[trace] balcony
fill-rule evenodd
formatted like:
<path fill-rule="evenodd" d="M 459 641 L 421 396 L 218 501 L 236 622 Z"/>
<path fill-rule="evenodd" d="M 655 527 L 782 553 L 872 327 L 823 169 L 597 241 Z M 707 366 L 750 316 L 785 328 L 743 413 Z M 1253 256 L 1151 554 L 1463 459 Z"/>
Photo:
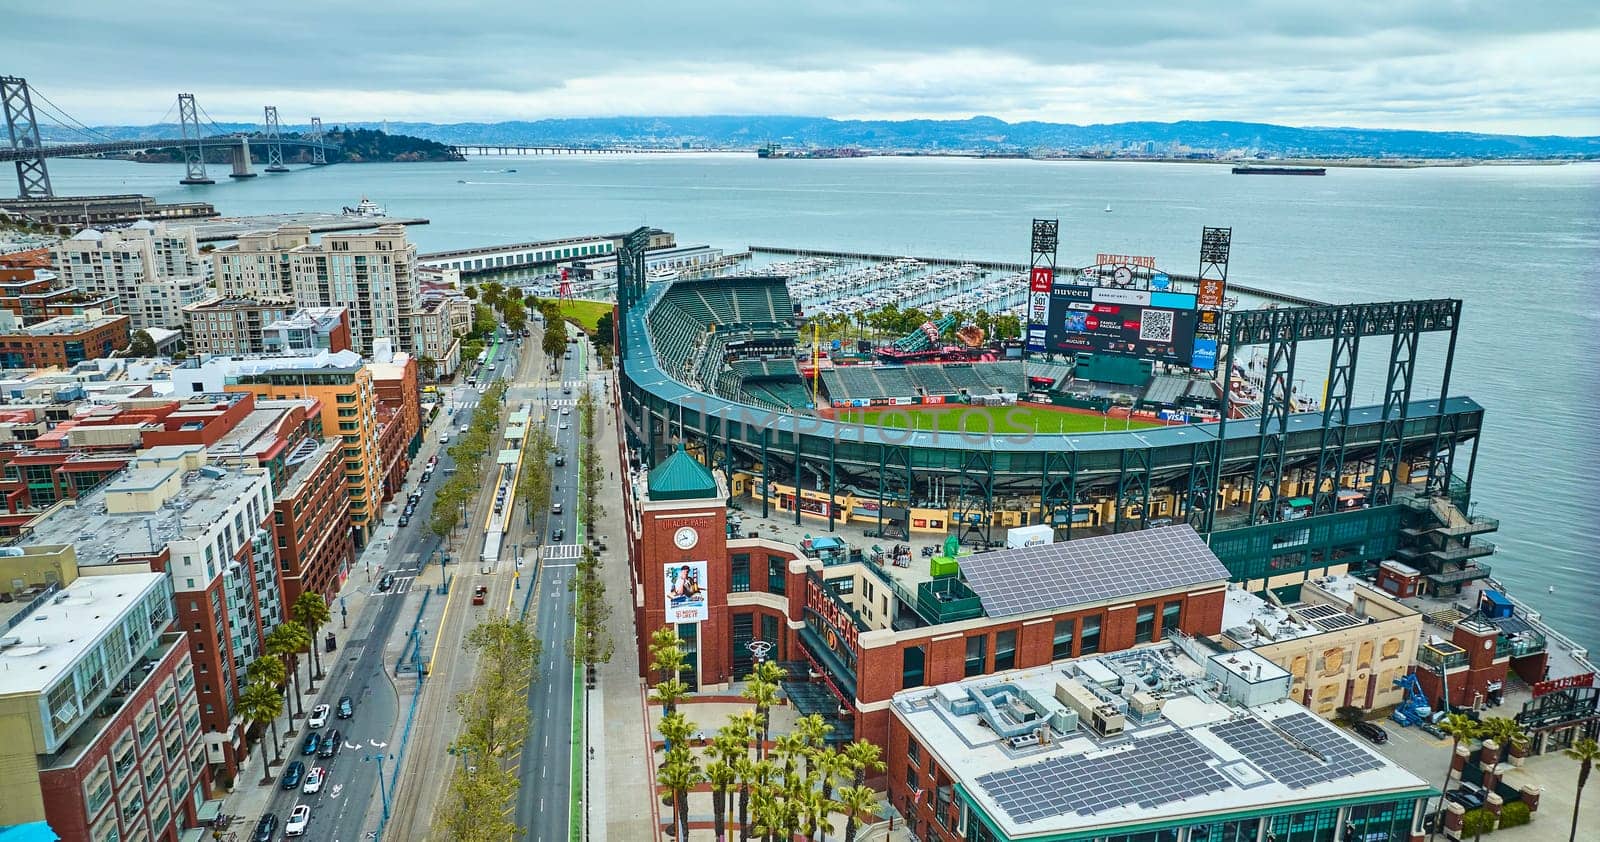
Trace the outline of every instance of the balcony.
<path fill-rule="evenodd" d="M 1496 658 L 1504 657 L 1521 658 L 1538 654 L 1545 651 L 1547 647 L 1547 640 L 1544 635 L 1530 629 L 1499 637 L 1496 642 Z"/>
<path fill-rule="evenodd" d="M 950 576 L 919 583 L 917 589 L 918 593 L 917 612 L 934 625 L 980 617 L 984 615 L 982 604 L 977 594 L 956 576 Z"/>

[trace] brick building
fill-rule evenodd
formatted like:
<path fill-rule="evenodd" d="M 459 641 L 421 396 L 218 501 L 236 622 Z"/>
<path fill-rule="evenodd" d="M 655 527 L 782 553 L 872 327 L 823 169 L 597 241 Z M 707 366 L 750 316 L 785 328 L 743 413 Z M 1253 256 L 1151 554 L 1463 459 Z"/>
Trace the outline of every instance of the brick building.
<path fill-rule="evenodd" d="M 816 681 L 799 680 L 784 687 L 800 711 L 839 717 L 835 730 L 884 744 L 890 699 L 900 690 L 1161 641 L 1176 631 L 1199 638 L 1220 633 L 1228 573 L 1192 528 L 1180 526 L 960 557 L 955 566 L 924 562 L 927 572 L 873 561 L 835 541 L 807 539 L 798 545 L 764 537 L 729 537 L 725 484 L 681 448 L 635 482 L 625 498 L 634 581 L 643 596 L 636 613 L 641 665 L 647 665 L 649 634 L 674 618 L 690 664 L 684 678 L 694 689 L 716 689 L 747 673 L 754 656 L 751 640 L 766 641 L 764 657 L 803 666 Z M 1019 601 L 1016 590 L 1033 595 Z"/>
<path fill-rule="evenodd" d="M 7 628 L 27 622 L 27 641 L 0 644 L 0 812 L 0 826 L 45 821 L 62 840 L 146 839 L 177 842 L 185 828 L 198 828 L 212 784 L 196 691 L 196 670 L 184 635 L 173 628 L 173 588 L 167 575 L 145 572 L 80 577 L 71 545 L 33 546 L 18 556 L 0 557 L 0 580 L 29 583 L 12 601 L 0 604 L 0 619 Z"/>
<path fill-rule="evenodd" d="M 0 334 L 0 368 L 34 368 L 54 366 L 70 367 L 86 360 L 105 358 L 128 346 L 130 337 L 130 317 L 123 315 L 103 315 L 92 313 L 85 316 L 59 316 L 28 326 L 21 326 Z"/>
<path fill-rule="evenodd" d="M 72 286 L 62 284 L 54 272 L 40 269 L 0 267 L 0 310 L 10 311 L 25 325 L 60 316 L 84 316 L 92 311 L 110 314 L 117 313 L 117 298 L 107 294 L 91 294 Z"/>

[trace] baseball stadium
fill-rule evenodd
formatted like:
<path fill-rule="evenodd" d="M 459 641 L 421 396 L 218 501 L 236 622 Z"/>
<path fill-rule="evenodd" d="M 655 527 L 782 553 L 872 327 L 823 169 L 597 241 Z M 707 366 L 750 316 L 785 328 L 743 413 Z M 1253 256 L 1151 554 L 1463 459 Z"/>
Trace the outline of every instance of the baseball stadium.
<path fill-rule="evenodd" d="M 1469 397 L 1450 396 L 1449 379 L 1461 304 L 1453 299 L 1221 310 L 1228 241 L 1206 229 L 1199 273 L 1190 277 L 1119 268 L 1102 279 L 1079 269 L 1056 273 L 1053 228 L 1043 250 L 1036 220 L 1033 277 L 1021 341 L 985 343 L 946 316 L 879 348 L 830 347 L 827 356 L 805 332 L 787 278 L 775 274 L 654 280 L 644 271 L 645 229 L 628 236 L 618 255 L 619 402 L 633 467 L 653 467 L 678 447 L 727 477 L 731 506 L 823 534 L 845 527 L 885 541 L 954 539 L 978 550 L 1003 544 L 1006 530 L 1048 524 L 1059 541 L 1187 522 L 1202 534 L 1235 580 L 1273 588 L 1329 568 L 1401 557 L 1446 591 L 1488 574 L 1472 561 L 1493 546 L 1437 537 L 1465 521 L 1483 409 Z M 1413 397 L 1421 339 L 1438 335 L 1449 349 L 1423 369 L 1444 374 Z M 1381 400 L 1357 406 L 1354 383 L 1358 350 L 1366 359 L 1361 369 L 1384 372 Z M 1296 392 L 1295 372 L 1327 384 L 1314 401 Z"/>

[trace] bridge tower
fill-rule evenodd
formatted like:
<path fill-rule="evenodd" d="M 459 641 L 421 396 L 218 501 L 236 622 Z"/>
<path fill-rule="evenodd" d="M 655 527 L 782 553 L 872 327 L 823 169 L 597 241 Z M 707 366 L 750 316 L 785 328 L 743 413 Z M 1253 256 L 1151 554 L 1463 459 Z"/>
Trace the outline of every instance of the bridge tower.
<path fill-rule="evenodd" d="M 37 150 L 31 157 L 18 158 L 15 162 L 19 186 L 18 198 L 48 198 L 54 196 L 42 150 L 42 144 L 28 85 L 25 79 L 20 77 L 0 76 L 0 99 L 3 103 L 7 130 L 12 151 Z"/>
<path fill-rule="evenodd" d="M 320 117 L 313 116 L 311 120 L 311 140 L 315 143 L 312 147 L 312 166 L 319 166 L 327 164 L 323 142 L 323 129 Z"/>
<path fill-rule="evenodd" d="M 180 184 L 189 185 L 204 185 L 215 184 L 214 180 L 207 178 L 202 141 L 194 95 L 190 93 L 179 93 L 178 98 L 179 113 L 184 143 L 183 147 L 186 167 L 186 177 L 180 180 Z"/>
<path fill-rule="evenodd" d="M 276 107 L 269 105 L 264 108 L 264 121 L 265 127 L 264 138 L 267 148 L 267 164 L 264 171 L 271 173 L 284 172 L 290 171 L 284 164 L 281 141 L 278 111 Z"/>

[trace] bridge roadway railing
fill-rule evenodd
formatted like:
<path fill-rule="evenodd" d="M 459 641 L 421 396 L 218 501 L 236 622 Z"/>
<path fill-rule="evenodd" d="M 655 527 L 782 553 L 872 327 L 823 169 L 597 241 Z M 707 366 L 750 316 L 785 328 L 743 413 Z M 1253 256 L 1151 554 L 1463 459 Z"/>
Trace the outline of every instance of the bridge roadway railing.
<path fill-rule="evenodd" d="M 0 147 L 0 162 L 11 162 L 36 158 L 69 157 L 167 147 L 178 147 L 192 145 L 194 141 L 180 138 L 171 138 L 71 144 L 47 144 L 37 148 L 15 147 Z M 241 135 L 225 135 L 200 138 L 200 145 L 210 147 L 236 147 L 239 142 Z M 337 148 L 332 145 L 290 138 L 284 138 L 273 141 L 284 146 L 320 148 L 327 150 Z M 263 143 L 266 139 L 253 136 L 242 136 L 254 142 Z"/>

